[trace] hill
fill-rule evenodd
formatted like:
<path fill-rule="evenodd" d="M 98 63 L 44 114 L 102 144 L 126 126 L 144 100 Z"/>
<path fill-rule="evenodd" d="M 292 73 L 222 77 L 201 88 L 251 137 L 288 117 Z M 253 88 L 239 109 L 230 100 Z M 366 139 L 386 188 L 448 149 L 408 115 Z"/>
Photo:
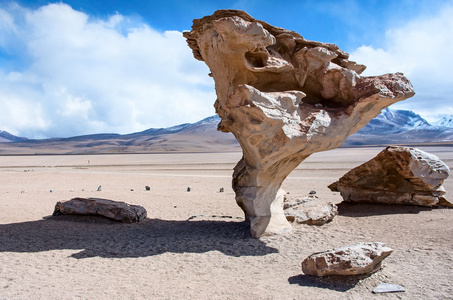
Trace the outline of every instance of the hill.
<path fill-rule="evenodd" d="M 232 134 L 217 131 L 217 125 L 221 119 L 217 116 L 212 116 L 195 123 L 188 123 L 166 128 L 152 128 L 140 132 L 122 135 L 110 133 L 88 135 L 65 138 L 56 138 L 37 140 L 17 137 L 4 131 L 0 131 L 0 154 L 85 154 L 108 153 L 150 153 L 173 152 L 219 152 L 240 151 L 239 145 Z M 446 116 L 432 125 L 413 111 L 384 109 L 382 113 L 345 142 L 344 147 L 353 147 L 369 145 L 408 145 L 443 143 L 453 144 L 453 116 Z"/>

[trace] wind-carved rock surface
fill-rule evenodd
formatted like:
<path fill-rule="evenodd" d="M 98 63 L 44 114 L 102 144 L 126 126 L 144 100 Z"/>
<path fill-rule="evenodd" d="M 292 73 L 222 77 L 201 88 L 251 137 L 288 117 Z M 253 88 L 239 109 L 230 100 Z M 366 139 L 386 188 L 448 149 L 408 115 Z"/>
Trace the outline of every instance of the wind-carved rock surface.
<path fill-rule="evenodd" d="M 339 49 L 336 45 L 306 40 L 295 32 L 272 26 L 262 21 L 256 20 L 243 11 L 231 10 L 218 10 L 213 15 L 193 20 L 192 31 L 183 33 L 195 57 L 207 64 L 214 79 L 217 97 L 215 104 L 216 112 L 222 118 L 217 130 L 233 133 L 242 147 L 243 157 L 234 168 L 233 179 L 233 188 L 236 194 L 236 200 L 250 222 L 252 236 L 257 238 L 265 234 L 280 233 L 292 229 L 282 211 L 278 194 L 281 184 L 291 171 L 312 153 L 336 148 L 342 145 L 348 136 L 356 132 L 380 113 L 381 109 L 414 95 L 414 91 L 409 81 L 400 73 L 371 77 L 363 77 L 359 75 L 366 67 L 348 60 L 349 55 Z"/>

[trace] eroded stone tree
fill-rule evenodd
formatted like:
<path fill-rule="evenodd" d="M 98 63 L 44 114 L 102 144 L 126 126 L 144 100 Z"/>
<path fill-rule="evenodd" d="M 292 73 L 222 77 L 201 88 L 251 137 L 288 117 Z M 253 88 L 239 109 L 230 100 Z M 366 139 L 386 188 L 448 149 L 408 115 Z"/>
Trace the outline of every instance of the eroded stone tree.
<path fill-rule="evenodd" d="M 371 77 L 363 77 L 359 75 L 366 67 L 348 60 L 349 55 L 339 49 L 336 45 L 306 40 L 295 32 L 272 26 L 262 21 L 256 20 L 243 11 L 231 10 L 218 10 L 213 15 L 193 20 L 192 31 L 183 33 L 195 57 L 207 64 L 214 79 L 217 97 L 215 104 L 216 112 L 222 118 L 217 130 L 233 133 L 243 149 L 243 156 L 234 169 L 233 184 L 237 203 L 243 210 L 251 225 L 252 236 L 257 238 L 265 234 L 280 233 L 292 229 L 283 214 L 282 204 L 283 198 L 279 190 L 282 183 L 292 170 L 312 153 L 336 148 L 342 145 L 348 136 L 356 132 L 391 104 L 413 96 L 414 91 L 409 81 L 400 73 Z"/>

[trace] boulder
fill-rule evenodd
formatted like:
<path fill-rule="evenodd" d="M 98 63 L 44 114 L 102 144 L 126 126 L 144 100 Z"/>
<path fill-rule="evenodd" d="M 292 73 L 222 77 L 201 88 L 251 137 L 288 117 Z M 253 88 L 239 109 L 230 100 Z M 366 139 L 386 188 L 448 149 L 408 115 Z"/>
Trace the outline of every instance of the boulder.
<path fill-rule="evenodd" d="M 302 270 L 307 275 L 317 276 L 340 275 L 350 275 L 369 274 L 378 270 L 381 266 L 382 261 L 394 251 L 382 243 L 376 242 L 369 242 L 367 243 L 359 243 L 354 245 L 321 252 L 315 253 L 306 258 L 302 263 Z"/>
<path fill-rule="evenodd" d="M 256 238 L 269 233 L 268 227 L 274 232 L 283 232 L 290 228 L 280 205 L 273 205 L 282 183 L 292 170 L 312 153 L 340 147 L 348 136 L 356 132 L 391 104 L 413 96 L 415 92 L 410 82 L 400 73 L 371 77 L 359 76 L 366 67 L 348 60 L 349 55 L 335 45 L 307 40 L 297 33 L 255 19 L 242 10 L 218 10 L 213 15 L 193 20 L 192 31 L 183 33 L 195 58 L 206 63 L 215 82 L 217 98 L 214 106 L 221 119 L 217 130 L 232 133 L 239 142 L 244 155 L 233 170 L 233 189 L 236 195 L 236 202 L 241 207 L 250 223 L 252 236 Z M 275 230 L 276 226 L 282 226 L 280 230 Z"/>
<path fill-rule="evenodd" d="M 123 202 L 97 198 L 75 198 L 65 201 L 58 201 L 54 210 L 53 215 L 67 214 L 86 215 L 97 215 L 106 217 L 115 220 L 128 223 L 139 222 L 145 219 L 147 215 L 146 209 L 138 205 L 134 205 Z"/>
<path fill-rule="evenodd" d="M 338 209 L 336 205 L 331 202 L 325 200 L 321 200 L 316 197 L 306 197 L 298 200 L 289 202 L 285 202 L 284 207 L 284 211 L 287 221 L 294 222 L 302 224 L 315 225 L 322 225 L 332 221 L 334 217 L 338 214 Z"/>
<path fill-rule="evenodd" d="M 389 146 L 369 161 L 351 170 L 337 181 L 329 186 L 332 191 L 338 191 L 346 202 L 359 202 L 390 204 L 404 204 L 426 206 L 430 207 L 436 205 L 452 205 L 442 196 L 446 193 L 442 184 L 449 174 L 449 168 L 436 156 L 415 148 L 405 147 Z"/>

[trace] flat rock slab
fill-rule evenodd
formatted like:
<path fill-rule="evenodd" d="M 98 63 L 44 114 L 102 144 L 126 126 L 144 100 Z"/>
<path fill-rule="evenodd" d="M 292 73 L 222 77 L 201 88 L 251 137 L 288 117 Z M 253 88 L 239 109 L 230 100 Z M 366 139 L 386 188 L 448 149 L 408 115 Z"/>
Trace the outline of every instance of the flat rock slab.
<path fill-rule="evenodd" d="M 307 275 L 317 276 L 340 275 L 349 275 L 370 274 L 378 270 L 381 266 L 382 261 L 394 251 L 392 249 L 379 242 L 370 242 L 368 243 L 359 243 L 354 245 L 321 252 L 315 253 L 306 258 L 302 263 L 302 270 Z"/>
<path fill-rule="evenodd" d="M 302 224 L 315 225 L 322 225 L 332 221 L 334 217 L 338 214 L 338 209 L 336 205 L 331 202 L 313 197 L 306 197 L 308 198 L 299 199 L 295 201 L 291 201 L 285 202 L 284 207 L 284 212 L 286 217 L 288 221 Z"/>
<path fill-rule="evenodd" d="M 385 283 L 381 282 L 376 288 L 374 288 L 372 292 L 375 293 L 383 293 L 400 292 L 405 292 L 405 288 L 401 286 L 395 284 Z"/>
<path fill-rule="evenodd" d="M 86 215 L 97 215 L 106 217 L 115 220 L 127 223 L 139 222 L 145 219 L 147 215 L 147 210 L 143 207 L 138 205 L 134 205 L 123 202 L 97 198 L 75 198 L 65 201 L 57 201 L 53 215 L 65 214 Z"/>

